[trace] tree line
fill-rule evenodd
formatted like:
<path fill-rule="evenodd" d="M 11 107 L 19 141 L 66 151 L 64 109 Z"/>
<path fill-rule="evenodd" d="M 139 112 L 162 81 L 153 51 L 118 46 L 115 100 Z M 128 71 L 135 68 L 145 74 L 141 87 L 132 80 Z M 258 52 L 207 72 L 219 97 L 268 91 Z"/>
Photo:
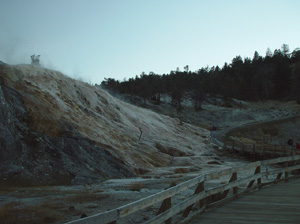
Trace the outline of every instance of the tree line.
<path fill-rule="evenodd" d="M 140 75 L 121 82 L 117 80 L 110 78 L 105 79 L 101 84 L 101 86 L 110 90 L 123 94 L 127 94 L 139 96 L 143 98 L 145 103 L 150 99 L 159 104 L 161 95 L 166 94 L 170 96 L 174 105 L 180 111 L 182 107 L 181 103 L 183 99 L 188 97 L 193 100 L 195 110 L 201 109 L 201 104 L 206 94 L 217 95 L 227 98 L 233 98 L 243 100 L 296 100 L 300 104 L 300 47 L 290 52 L 288 44 L 282 44 L 281 49 L 277 49 L 273 52 L 268 48 L 264 57 L 259 55 L 256 50 L 252 59 L 247 57 L 243 59 L 240 55 L 233 58 L 230 64 L 225 63 L 223 67 L 215 66 L 202 68 L 193 72 L 189 70 L 189 65 L 185 66 L 183 72 L 178 68 L 168 74 L 155 74 L 153 71 L 146 75 L 144 72 Z"/>

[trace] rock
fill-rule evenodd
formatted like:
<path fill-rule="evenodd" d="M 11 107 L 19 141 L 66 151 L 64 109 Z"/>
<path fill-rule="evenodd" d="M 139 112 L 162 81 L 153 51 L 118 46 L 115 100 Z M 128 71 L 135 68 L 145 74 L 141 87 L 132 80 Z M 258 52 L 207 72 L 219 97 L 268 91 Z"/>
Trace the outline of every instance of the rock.
<path fill-rule="evenodd" d="M 216 165 L 221 165 L 221 163 L 217 161 L 208 161 L 207 164 Z"/>
<path fill-rule="evenodd" d="M 83 213 L 80 218 L 83 218 L 88 217 L 85 213 Z"/>
<path fill-rule="evenodd" d="M 84 206 L 87 208 L 97 208 L 98 206 L 98 204 L 92 203 L 93 204 L 88 204 Z"/>

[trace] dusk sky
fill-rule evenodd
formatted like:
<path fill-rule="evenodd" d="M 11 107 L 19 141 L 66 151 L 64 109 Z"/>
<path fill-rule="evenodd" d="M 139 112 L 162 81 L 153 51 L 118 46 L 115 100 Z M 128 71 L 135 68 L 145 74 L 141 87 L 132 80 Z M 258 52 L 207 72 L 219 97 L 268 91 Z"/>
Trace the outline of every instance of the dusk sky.
<path fill-rule="evenodd" d="M 168 73 L 178 67 L 182 70 L 188 64 L 191 71 L 196 71 L 202 67 L 219 65 L 221 68 L 225 62 L 230 63 L 233 58 L 238 55 L 252 58 L 255 51 L 264 57 L 268 47 L 273 51 L 281 48 L 282 43 L 288 44 L 291 51 L 300 46 L 300 0 L 294 0 L 155 0 L 0 0 L 0 60 L 9 64 L 30 63 L 30 55 L 34 54 L 41 55 L 41 62 L 44 67 L 58 70 L 71 77 L 81 79 L 88 82 L 100 84 L 104 77 L 121 80 L 131 78 L 144 72 L 148 73 L 152 71 L 158 74 Z"/>

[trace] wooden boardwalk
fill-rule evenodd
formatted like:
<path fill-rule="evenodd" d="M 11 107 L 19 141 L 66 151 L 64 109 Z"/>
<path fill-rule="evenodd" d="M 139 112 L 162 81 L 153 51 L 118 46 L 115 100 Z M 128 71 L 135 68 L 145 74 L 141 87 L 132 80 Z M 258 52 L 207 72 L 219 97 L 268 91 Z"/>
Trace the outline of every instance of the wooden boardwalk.
<path fill-rule="evenodd" d="M 149 196 L 114 209 L 110 210 L 87 217 L 69 222 L 67 224 L 103 224 L 132 223 L 129 217 L 133 214 L 141 214 L 143 211 L 152 212 L 151 217 L 146 217 L 138 216 L 143 219 L 137 223 L 154 224 L 159 224 L 163 223 L 167 224 L 206 223 L 300 223 L 300 154 L 288 157 L 282 157 L 274 159 L 253 162 L 245 165 L 220 170 L 198 176 Z M 178 200 L 178 196 L 184 195 L 184 199 Z"/>
<path fill-rule="evenodd" d="M 233 200 L 218 207 L 207 211 L 196 219 L 189 224 L 222 223 L 256 224 L 258 223 L 263 224 L 270 223 L 275 224 L 300 223 L 300 179 L 296 179 L 263 188 L 259 190 Z"/>

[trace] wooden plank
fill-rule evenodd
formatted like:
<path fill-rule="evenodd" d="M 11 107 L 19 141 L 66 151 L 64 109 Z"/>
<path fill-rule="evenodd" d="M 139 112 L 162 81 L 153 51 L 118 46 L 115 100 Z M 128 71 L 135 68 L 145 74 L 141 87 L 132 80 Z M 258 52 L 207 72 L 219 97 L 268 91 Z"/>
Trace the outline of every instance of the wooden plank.
<path fill-rule="evenodd" d="M 221 200 L 208 205 L 205 206 L 210 209 L 211 208 L 218 207 L 223 204 L 238 198 L 239 197 L 246 195 L 247 195 L 251 192 L 259 187 L 259 186 L 256 185 L 252 187 L 253 188 L 242 190 L 244 191 L 240 191 L 238 194 L 234 195 L 231 196 Z"/>
<path fill-rule="evenodd" d="M 300 165 L 296 165 L 288 167 L 287 167 L 283 169 L 283 172 L 290 172 L 291 171 L 300 169 Z"/>
<path fill-rule="evenodd" d="M 197 184 L 203 181 L 205 177 L 203 176 L 199 176 L 197 177 L 177 185 L 173 187 L 163 191 L 147 197 L 131 203 L 118 208 L 118 209 L 120 213 L 120 217 L 123 217 L 130 214 L 150 206 L 154 204 L 164 200 L 167 198 L 171 197 L 176 194 L 184 190 L 188 189 Z"/>
<path fill-rule="evenodd" d="M 66 224 L 84 224 L 82 223 L 91 224 L 95 224 L 100 222 L 103 223 L 108 223 L 116 220 L 127 215 L 135 212 L 150 206 L 176 194 L 193 186 L 199 183 L 204 181 L 205 176 L 199 176 L 197 177 L 177 185 L 164 191 L 158 193 L 139 200 L 120 207 L 107 212 L 96 214 L 92 216 L 77 220 L 72 221 Z"/>
<path fill-rule="evenodd" d="M 261 167 L 262 166 L 258 166 L 255 171 L 254 174 L 261 174 Z M 257 181 L 257 185 L 261 186 L 261 178 L 258 178 Z M 262 176 L 263 175 L 261 175 L 261 176 Z"/>
<path fill-rule="evenodd" d="M 191 212 L 191 214 L 187 217 L 183 219 L 178 221 L 179 222 L 175 224 L 187 224 L 191 222 L 189 221 L 196 219 L 200 215 L 205 212 L 206 207 L 201 207 L 201 208 Z"/>
<path fill-rule="evenodd" d="M 232 173 L 242 171 L 256 168 L 256 167 L 261 165 L 261 163 L 262 162 L 259 161 L 255 162 L 242 166 L 231 168 L 230 168 L 216 172 L 207 174 L 205 175 L 205 179 L 206 181 L 219 178 L 226 175 L 232 175 Z"/>
<path fill-rule="evenodd" d="M 166 211 L 171 208 L 171 197 L 170 197 L 166 199 L 165 199 L 162 204 L 157 214 L 160 214 Z M 172 223 L 172 219 L 170 216 L 165 222 L 165 224 L 170 224 Z"/>
<path fill-rule="evenodd" d="M 259 173 L 252 176 L 245 178 L 232 182 L 226 184 L 213 188 L 210 189 L 206 191 L 207 196 L 208 196 L 219 193 L 232 188 L 235 187 L 237 187 L 241 185 L 247 184 L 249 181 L 259 179 L 257 178 L 261 178 L 261 173 Z"/>
<path fill-rule="evenodd" d="M 300 205 L 299 201 L 300 191 L 300 178 L 289 182 L 270 186 L 271 187 L 266 187 L 247 195 L 227 203 L 222 206 L 211 209 L 194 220 L 189 224 L 195 224 L 228 223 L 226 224 L 237 223 L 251 224 L 260 223 L 270 224 L 293 223 L 299 223 L 300 215 Z"/>
<path fill-rule="evenodd" d="M 233 173 L 229 181 L 229 183 L 237 180 L 237 173 L 235 173 L 237 172 Z M 229 193 L 229 189 L 227 190 L 225 190 L 222 194 L 221 198 L 223 199 L 226 198 L 227 194 Z"/>
<path fill-rule="evenodd" d="M 234 172 L 232 175 L 231 179 L 230 180 L 232 181 L 229 181 L 230 183 L 236 181 L 237 179 L 237 172 Z M 233 189 L 233 193 L 235 196 L 238 192 L 238 188 L 236 187 L 231 188 Z"/>
<path fill-rule="evenodd" d="M 269 170 L 268 172 L 268 176 L 275 174 L 281 175 L 276 179 L 279 179 L 281 177 L 282 173 L 289 172 L 300 169 L 300 164 L 298 165 L 293 166 L 280 169 L 273 170 Z M 266 173 L 267 172 L 263 172 L 264 176 Z"/>
<path fill-rule="evenodd" d="M 120 218 L 140 210 L 148 207 L 154 204 L 162 201 L 180 192 L 188 189 L 206 180 L 210 180 L 219 178 L 226 175 L 232 175 L 237 172 L 247 170 L 264 165 L 264 166 L 279 163 L 289 162 L 291 161 L 300 160 L 300 155 L 295 156 L 285 157 L 269 160 L 263 161 L 259 161 L 245 165 L 245 166 L 236 167 L 220 171 L 214 173 L 210 173 L 203 176 L 199 176 L 195 178 L 182 183 L 176 186 L 155 194 L 131 203 L 109 211 L 78 220 L 71 221 L 67 224 L 77 224 L 81 223 L 92 224 L 101 222 L 102 223 L 106 223 L 115 222 Z M 195 198 L 202 200 L 206 197 L 228 191 L 229 189 L 234 188 L 236 189 L 238 186 L 243 185 L 249 183 L 249 181 L 253 181 L 257 180 L 260 187 L 261 183 L 261 179 L 264 174 L 256 169 L 255 174 L 252 176 L 231 182 L 227 184 L 207 190 L 204 197 L 199 199 L 199 195 L 191 199 L 187 199 L 184 204 L 179 204 L 177 209 L 181 208 L 186 205 L 191 206 L 191 200 L 193 201 Z M 282 173 L 286 173 L 291 171 L 300 169 L 300 165 L 293 165 L 295 166 L 286 167 L 282 169 L 277 169 L 274 171 L 269 171 L 270 174 L 274 173 L 276 174 L 278 173 L 276 180 L 274 181 L 279 180 Z M 173 214 L 173 208 L 163 212 L 157 217 L 162 217 L 164 213 Z"/>
<path fill-rule="evenodd" d="M 206 197 L 206 193 L 204 192 L 197 194 L 172 207 L 172 208 L 149 220 L 144 224 L 156 224 L 164 222 L 166 220 L 171 217 L 187 208 L 189 206 L 196 203 L 200 200 Z"/>
<path fill-rule="evenodd" d="M 199 193 L 204 191 L 204 181 L 199 184 L 198 185 L 194 193 L 194 195 L 199 194 Z M 185 210 L 182 216 L 185 217 L 187 217 L 191 210 L 194 204 L 193 204 L 189 206 L 185 209 Z M 200 207 L 202 207 L 201 204 Z"/>
<path fill-rule="evenodd" d="M 261 161 L 261 165 L 265 166 L 268 165 L 279 163 L 285 162 L 289 161 L 300 160 L 300 155 L 296 155 L 298 156 L 282 157 L 274 159 Z"/>

